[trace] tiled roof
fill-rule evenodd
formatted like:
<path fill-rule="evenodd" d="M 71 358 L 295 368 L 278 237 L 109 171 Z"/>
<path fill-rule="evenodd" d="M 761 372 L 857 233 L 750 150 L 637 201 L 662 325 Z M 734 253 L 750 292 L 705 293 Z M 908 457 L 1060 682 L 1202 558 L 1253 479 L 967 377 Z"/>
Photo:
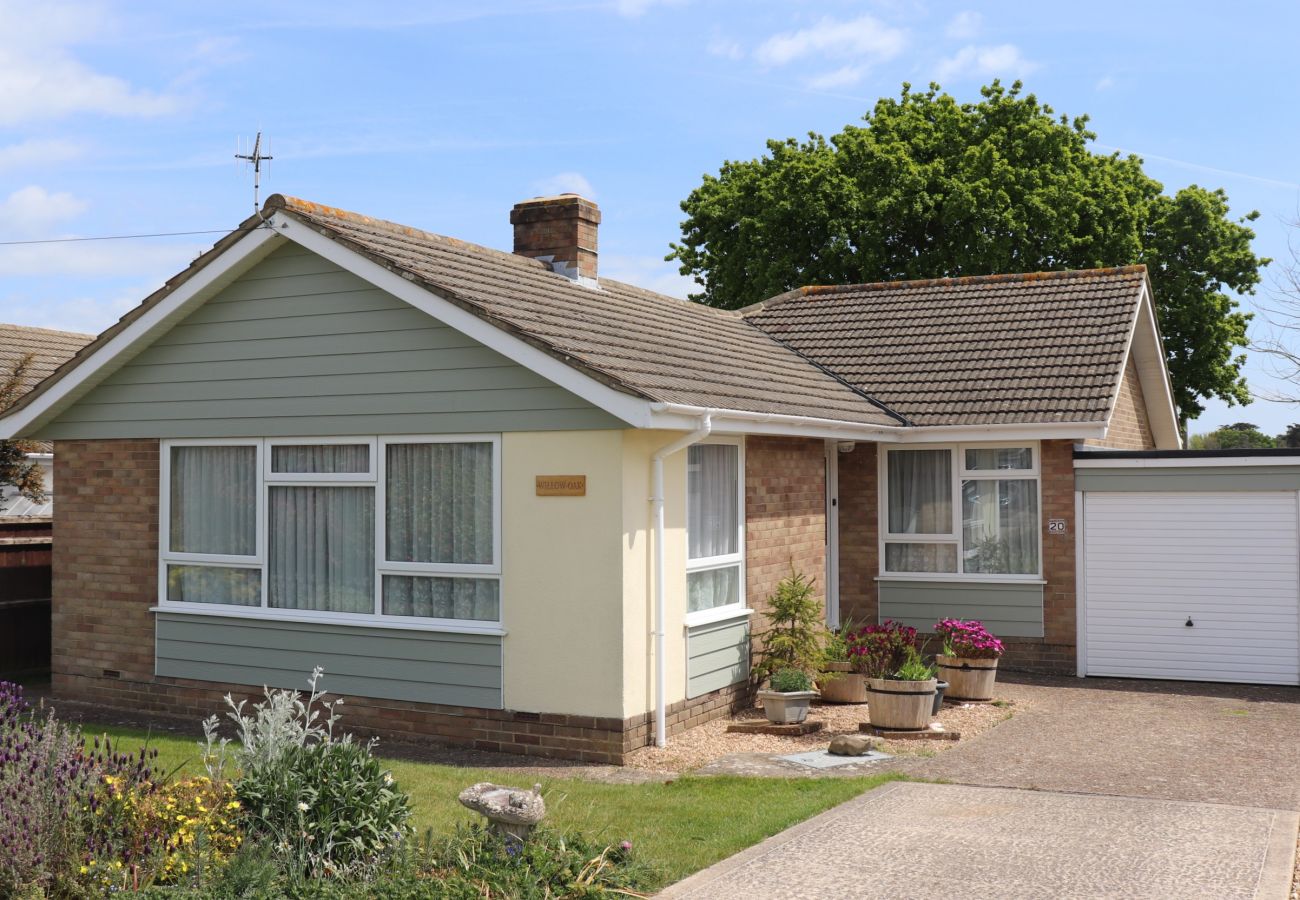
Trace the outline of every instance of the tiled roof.
<path fill-rule="evenodd" d="M 94 339 L 95 335 L 0 323 L 0 379 L 7 377 L 12 371 L 17 362 L 30 354 L 32 358 L 26 386 L 29 390 L 52 373 Z M 49 452 L 50 446 L 47 442 L 40 442 L 39 447 L 43 452 Z"/>
<path fill-rule="evenodd" d="M 424 286 L 618 389 L 654 401 L 694 406 L 833 419 L 862 424 L 899 425 L 901 421 L 744 321 L 740 316 L 602 278 L 599 289 L 584 286 L 550 270 L 544 262 L 277 194 L 267 201 L 268 210 L 278 209 L 382 263 L 415 277 Z"/>
<path fill-rule="evenodd" d="M 1105 421 L 1120 378 L 1145 276 L 1144 266 L 813 288 L 795 290 L 743 311 L 746 320 L 918 425 L 957 425 Z"/>

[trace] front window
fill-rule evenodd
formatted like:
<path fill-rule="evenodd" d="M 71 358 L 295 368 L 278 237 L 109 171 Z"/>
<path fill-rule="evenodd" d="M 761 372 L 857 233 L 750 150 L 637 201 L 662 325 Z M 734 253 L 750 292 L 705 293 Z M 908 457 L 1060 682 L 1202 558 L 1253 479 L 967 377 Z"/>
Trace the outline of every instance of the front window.
<path fill-rule="evenodd" d="M 168 442 L 164 458 L 165 497 L 161 559 L 162 601 L 169 604 L 206 604 L 261 608 L 273 615 L 483 624 L 500 622 L 498 484 L 498 440 L 489 438 L 378 438 Z"/>
<path fill-rule="evenodd" d="M 688 447 L 687 474 L 687 613 L 691 614 L 742 606 L 744 601 L 743 532 L 743 469 L 740 443 L 706 442 Z"/>
<path fill-rule="evenodd" d="M 958 445 L 920 448 L 891 448 L 885 449 L 883 521 L 883 572 L 887 574 L 917 574 L 1037 576 L 1040 572 L 1039 525 L 1039 475 L 1036 446 L 1012 445 Z"/>

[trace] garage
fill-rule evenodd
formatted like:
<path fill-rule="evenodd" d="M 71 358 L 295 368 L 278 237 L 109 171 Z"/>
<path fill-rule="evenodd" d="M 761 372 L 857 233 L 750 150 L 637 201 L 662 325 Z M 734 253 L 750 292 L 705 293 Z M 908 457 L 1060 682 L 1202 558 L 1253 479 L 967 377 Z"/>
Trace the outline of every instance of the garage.
<path fill-rule="evenodd" d="M 1080 452 L 1075 458 L 1080 565 L 1078 575 L 1080 675 L 1273 684 L 1300 684 L 1300 457 L 1290 454 L 1211 456 L 1199 454 Z"/>

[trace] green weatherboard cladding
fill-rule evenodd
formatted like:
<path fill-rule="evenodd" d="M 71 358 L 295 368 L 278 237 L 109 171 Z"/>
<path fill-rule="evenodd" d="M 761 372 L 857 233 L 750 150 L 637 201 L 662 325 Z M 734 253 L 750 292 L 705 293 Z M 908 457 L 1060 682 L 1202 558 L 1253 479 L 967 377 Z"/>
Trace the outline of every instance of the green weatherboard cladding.
<path fill-rule="evenodd" d="M 978 619 L 992 632 L 1000 637 L 1042 637 L 1044 633 L 1043 622 L 1043 586 L 1039 584 L 956 582 L 890 581 L 882 579 L 879 583 L 879 614 L 881 620 L 892 619 L 915 627 L 924 632 L 930 632 L 937 621 L 945 618 Z"/>
<path fill-rule="evenodd" d="M 694 698 L 745 680 L 749 676 L 750 662 L 748 617 L 687 628 L 687 699 Z"/>
<path fill-rule="evenodd" d="M 1161 492 L 1278 491 L 1300 490 L 1300 465 L 1269 465 L 1265 466 L 1179 467 L 1079 468 L 1075 470 L 1076 490 L 1094 492 Z"/>
<path fill-rule="evenodd" d="M 324 668 L 324 686 L 330 693 L 447 705 L 502 709 L 502 637 L 490 635 L 470 635 L 414 630 L 225 617 L 159 612 L 156 625 L 156 672 L 162 676 L 244 685 L 302 689 L 314 666 Z"/>
<path fill-rule="evenodd" d="M 415 433 L 423 434 L 621 428 L 619 420 L 472 339 L 305 249 L 293 244 L 278 249 L 117 370 L 40 432 L 44 439 L 291 436 Z"/>

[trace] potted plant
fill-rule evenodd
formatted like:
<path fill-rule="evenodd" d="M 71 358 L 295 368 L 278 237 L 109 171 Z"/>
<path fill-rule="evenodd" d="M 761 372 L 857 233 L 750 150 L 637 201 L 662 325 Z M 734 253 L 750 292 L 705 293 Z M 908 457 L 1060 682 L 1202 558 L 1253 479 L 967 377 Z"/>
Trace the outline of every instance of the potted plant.
<path fill-rule="evenodd" d="M 846 621 L 828 637 L 824 653 L 825 659 L 817 685 L 823 701 L 834 703 L 867 703 L 865 675 L 855 671 L 849 656 L 849 645 L 854 629 L 851 621 Z"/>
<path fill-rule="evenodd" d="M 855 634 L 851 648 L 856 665 L 867 678 L 869 701 L 869 723 L 878 728 L 893 730 L 918 730 L 928 728 L 938 687 L 934 667 L 923 662 L 916 646 L 916 629 L 888 620 L 883 625 L 869 626 Z"/>
<path fill-rule="evenodd" d="M 949 684 L 947 695 L 952 699 L 973 700 L 992 700 L 998 660 L 1004 652 L 1004 645 L 978 621 L 965 621 L 954 619 L 943 619 L 935 625 L 935 632 L 943 640 L 943 652 L 936 657 L 938 669 Z"/>
<path fill-rule="evenodd" d="M 769 722 L 776 724 L 798 724 L 803 722 L 807 717 L 812 700 L 818 696 L 818 692 L 813 689 L 813 682 L 806 672 L 793 668 L 784 668 L 773 673 L 769 680 L 769 689 L 757 691 L 758 699 L 762 701 L 765 714 Z"/>

